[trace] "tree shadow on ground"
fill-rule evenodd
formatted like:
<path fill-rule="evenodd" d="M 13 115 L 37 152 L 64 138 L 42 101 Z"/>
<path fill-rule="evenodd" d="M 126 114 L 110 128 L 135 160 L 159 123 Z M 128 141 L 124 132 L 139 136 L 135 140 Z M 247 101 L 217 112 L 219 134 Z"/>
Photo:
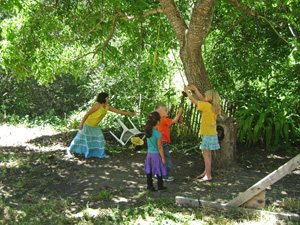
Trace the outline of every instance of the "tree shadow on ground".
<path fill-rule="evenodd" d="M 37 137 L 20 146 L 13 146 L 1 147 L 1 173 L 0 194 L 7 204 L 17 205 L 21 206 L 25 201 L 34 203 L 36 199 L 65 199 L 71 204 L 73 212 L 77 212 L 84 207 L 100 208 L 139 206 L 152 199 L 162 198 L 169 199 L 175 203 L 175 196 L 181 196 L 215 202 L 226 203 L 289 160 L 292 156 L 285 156 L 273 155 L 258 148 L 246 149 L 239 147 L 239 167 L 229 171 L 214 171 L 212 182 L 195 184 L 195 177 L 203 171 L 203 161 L 202 156 L 199 152 L 191 151 L 186 152 L 178 147 L 175 152 L 171 145 L 171 154 L 173 165 L 173 173 L 175 180 L 164 184 L 168 189 L 162 192 L 150 192 L 146 190 L 146 175 L 143 169 L 147 150 L 143 148 L 139 150 L 130 149 L 129 144 L 123 148 L 112 138 L 108 132 L 104 132 L 109 159 L 102 159 L 94 158 L 86 159 L 81 155 L 76 154 L 72 159 L 66 157 L 65 151 L 76 134 L 76 131 L 72 131 L 53 135 Z M 300 181 L 299 176 L 300 172 L 299 168 L 275 184 L 267 192 L 267 203 L 272 204 L 285 198 L 300 197 Z"/>

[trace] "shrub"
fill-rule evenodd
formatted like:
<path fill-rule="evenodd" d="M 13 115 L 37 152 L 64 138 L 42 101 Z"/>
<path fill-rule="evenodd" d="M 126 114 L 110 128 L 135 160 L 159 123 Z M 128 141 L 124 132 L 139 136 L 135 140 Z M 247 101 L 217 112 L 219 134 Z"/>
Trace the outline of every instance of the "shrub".
<path fill-rule="evenodd" d="M 274 105 L 276 104 L 271 104 L 266 107 L 260 105 L 257 103 L 248 107 L 244 107 L 237 112 L 236 118 L 239 123 L 239 127 L 238 136 L 239 141 L 245 141 L 247 145 L 251 145 L 255 143 L 260 143 L 265 145 L 268 150 L 275 150 L 279 147 L 283 145 L 290 146 L 293 142 L 297 142 L 299 138 L 299 127 L 295 126 L 299 123 L 300 119 L 299 115 L 293 114 L 288 112 L 288 107 L 283 104 Z"/>

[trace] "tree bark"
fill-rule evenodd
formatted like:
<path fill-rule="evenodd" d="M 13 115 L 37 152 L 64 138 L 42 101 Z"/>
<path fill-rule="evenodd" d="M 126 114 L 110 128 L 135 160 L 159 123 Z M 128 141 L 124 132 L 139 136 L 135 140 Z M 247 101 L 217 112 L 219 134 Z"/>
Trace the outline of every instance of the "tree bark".
<path fill-rule="evenodd" d="M 198 0 L 196 1 L 191 15 L 189 27 L 185 23 L 178 8 L 173 0 L 160 0 L 161 8 L 166 15 L 174 31 L 180 46 L 180 56 L 188 82 L 195 85 L 203 95 L 207 90 L 212 89 L 202 56 L 201 48 L 209 31 L 213 16 L 215 3 L 219 0 Z M 232 119 L 228 118 L 224 113 L 218 120 L 219 130 L 223 130 L 224 134 L 224 138 L 220 142 L 221 149 L 214 152 L 212 160 L 214 169 L 229 169 L 236 164 L 236 135 L 237 127 Z"/>
<path fill-rule="evenodd" d="M 222 116 L 217 118 L 217 124 L 218 128 L 217 129 L 219 138 L 220 150 L 214 151 L 213 150 L 212 159 L 212 166 L 213 170 L 232 169 L 233 169 L 237 166 L 236 161 L 236 138 L 238 127 L 238 123 L 231 118 L 227 117 L 227 115 L 226 114 L 222 112 Z"/>

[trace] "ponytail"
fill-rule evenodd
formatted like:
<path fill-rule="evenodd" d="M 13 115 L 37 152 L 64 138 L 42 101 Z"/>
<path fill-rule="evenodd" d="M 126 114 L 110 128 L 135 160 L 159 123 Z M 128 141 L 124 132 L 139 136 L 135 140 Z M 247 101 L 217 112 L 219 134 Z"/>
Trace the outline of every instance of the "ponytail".
<path fill-rule="evenodd" d="M 159 120 L 160 122 L 160 116 L 158 112 L 154 112 L 152 113 L 148 116 L 148 117 L 144 130 L 146 138 L 150 138 L 152 135 L 152 128 L 156 125 Z"/>

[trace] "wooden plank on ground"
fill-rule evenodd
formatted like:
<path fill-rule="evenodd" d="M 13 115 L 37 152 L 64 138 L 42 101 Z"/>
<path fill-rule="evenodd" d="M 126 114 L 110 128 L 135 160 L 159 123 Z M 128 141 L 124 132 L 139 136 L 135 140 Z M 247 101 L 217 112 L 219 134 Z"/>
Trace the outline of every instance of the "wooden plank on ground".
<path fill-rule="evenodd" d="M 195 199 L 189 198 L 178 196 L 177 195 L 175 199 L 177 204 L 181 205 L 185 205 L 191 207 L 202 207 L 200 206 L 207 207 L 222 208 L 226 206 L 225 204 L 215 203 L 217 202 L 211 202 Z"/>
<path fill-rule="evenodd" d="M 257 195 L 256 195 L 252 198 L 243 204 L 241 205 L 243 206 L 253 208 L 264 208 L 265 206 L 265 202 L 266 190 L 264 190 L 261 192 Z"/>
<path fill-rule="evenodd" d="M 226 210 L 233 208 L 231 207 L 226 206 L 226 204 L 222 204 L 214 202 L 210 202 L 196 199 L 181 197 L 183 196 L 176 196 L 175 201 L 176 199 L 176 204 L 183 206 L 190 207 L 201 207 L 205 208 L 209 207 L 212 208 L 216 208 Z M 262 215 L 271 215 L 283 220 L 294 221 L 300 221 L 300 215 L 296 213 L 284 213 L 276 212 L 264 211 L 253 209 L 246 208 L 242 207 L 238 207 L 234 208 L 237 210 L 244 211 L 251 213 L 258 213 Z"/>
<path fill-rule="evenodd" d="M 285 164 L 255 184 L 244 192 L 228 203 L 227 202 L 226 206 L 239 206 L 243 204 L 264 190 L 269 186 L 273 184 L 289 173 L 300 165 L 300 154 L 297 155 L 297 156 L 293 158 Z"/>

